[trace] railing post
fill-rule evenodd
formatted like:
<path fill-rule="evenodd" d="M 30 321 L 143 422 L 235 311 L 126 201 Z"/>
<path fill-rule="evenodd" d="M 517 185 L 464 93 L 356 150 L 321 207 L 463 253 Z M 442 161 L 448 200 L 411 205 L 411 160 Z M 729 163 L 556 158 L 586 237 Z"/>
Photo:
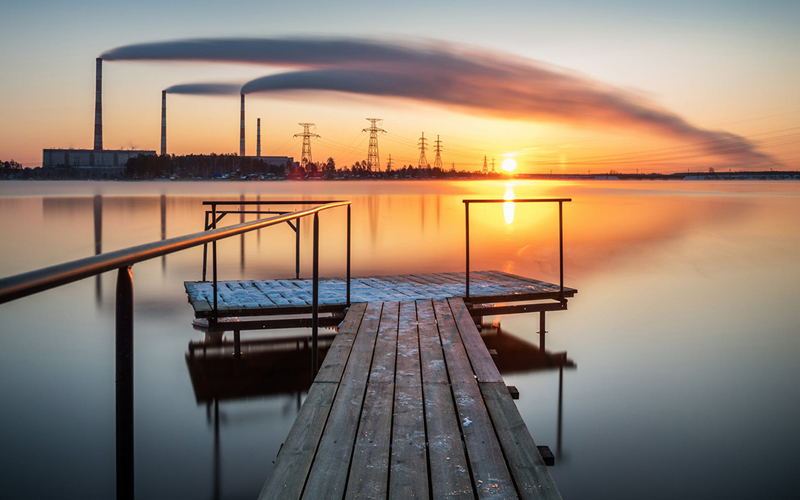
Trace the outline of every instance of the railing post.
<path fill-rule="evenodd" d="M 318 307 L 319 285 L 319 217 L 318 213 L 314 213 L 313 224 L 313 243 L 312 284 L 312 380 L 316 378 L 318 367 L 317 353 L 318 343 Z"/>
<path fill-rule="evenodd" d="M 563 244 L 563 202 L 559 200 L 559 245 L 560 267 L 560 293 L 559 297 L 561 302 L 565 301 L 564 300 L 564 287 Z"/>
<path fill-rule="evenodd" d="M 118 500 L 134 499 L 134 436 L 133 413 L 133 287 L 132 270 L 130 266 L 118 268 L 116 295 L 116 456 L 116 496 Z"/>
<path fill-rule="evenodd" d="M 349 308 L 350 303 L 351 285 L 351 205 L 347 204 L 347 233 L 346 260 L 347 258 L 346 267 L 346 303 Z"/>
<path fill-rule="evenodd" d="M 203 246 L 203 264 L 202 281 L 206 282 L 207 268 L 207 263 L 208 245 L 206 242 Z M 208 231 L 210 229 L 208 219 L 209 221 L 209 212 L 205 210 L 205 216 L 204 231 Z"/>
<path fill-rule="evenodd" d="M 466 296 L 465 300 L 469 302 L 470 290 L 470 281 L 469 277 L 470 271 L 470 245 L 469 222 L 469 200 L 464 200 L 465 208 L 466 240 L 466 270 L 465 274 L 466 278 Z"/>
<path fill-rule="evenodd" d="M 300 271 L 300 232 L 301 218 L 297 218 L 296 221 L 296 275 L 296 279 L 299 279 Z"/>
<path fill-rule="evenodd" d="M 218 288 L 217 279 L 217 242 L 215 239 L 212 243 L 212 263 L 213 285 L 212 284 L 213 292 L 213 315 L 212 317 L 215 323 L 218 318 L 218 309 L 217 286 Z M 216 211 L 216 205 L 212 203 L 212 223 L 213 229 L 216 229 L 217 222 Z"/>

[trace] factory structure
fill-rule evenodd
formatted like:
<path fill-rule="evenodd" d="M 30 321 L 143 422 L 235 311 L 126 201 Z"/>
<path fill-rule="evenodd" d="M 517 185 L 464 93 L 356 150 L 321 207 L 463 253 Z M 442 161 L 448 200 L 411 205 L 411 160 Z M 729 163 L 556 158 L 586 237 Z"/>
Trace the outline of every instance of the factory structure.
<path fill-rule="evenodd" d="M 44 149 L 42 167 L 68 167 L 79 170 L 86 170 L 98 174 L 116 175 L 122 173 L 128 160 L 141 154 L 148 155 L 156 155 L 154 150 L 103 150 L 102 108 L 102 59 L 96 58 L 96 86 L 94 144 L 93 149 Z"/>
<path fill-rule="evenodd" d="M 93 149 L 43 149 L 42 168 L 65 167 L 88 173 L 104 175 L 118 175 L 123 173 L 128 160 L 143 155 L 156 155 L 156 151 L 135 149 L 117 150 L 103 149 L 102 102 L 102 58 L 96 58 L 96 90 L 95 111 L 94 144 Z M 293 158 L 284 156 L 261 156 L 261 136 L 260 117 L 257 121 L 257 137 L 256 156 L 245 156 L 245 96 L 241 93 L 240 147 L 239 152 L 239 157 L 260 160 L 269 165 L 284 166 L 293 164 Z M 161 144 L 160 155 L 167 155 L 167 122 L 166 91 L 162 91 L 161 134 Z"/>

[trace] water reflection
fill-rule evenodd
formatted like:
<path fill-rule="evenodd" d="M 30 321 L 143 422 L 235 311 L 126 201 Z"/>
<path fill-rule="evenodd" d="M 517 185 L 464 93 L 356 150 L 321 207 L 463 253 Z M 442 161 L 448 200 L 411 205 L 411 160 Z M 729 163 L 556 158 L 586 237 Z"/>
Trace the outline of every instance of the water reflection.
<path fill-rule="evenodd" d="M 96 195 L 93 200 L 94 230 L 95 256 L 102 253 L 102 209 L 103 205 L 102 196 Z M 98 310 L 102 303 L 102 276 L 99 274 L 95 276 L 96 303 Z"/>
<path fill-rule="evenodd" d="M 503 205 L 503 211 L 505 223 L 509 225 L 513 223 L 514 219 L 515 211 L 515 203 L 511 202 L 504 202 Z M 507 185 L 505 193 L 503 197 L 504 200 L 515 200 L 513 184 Z"/>

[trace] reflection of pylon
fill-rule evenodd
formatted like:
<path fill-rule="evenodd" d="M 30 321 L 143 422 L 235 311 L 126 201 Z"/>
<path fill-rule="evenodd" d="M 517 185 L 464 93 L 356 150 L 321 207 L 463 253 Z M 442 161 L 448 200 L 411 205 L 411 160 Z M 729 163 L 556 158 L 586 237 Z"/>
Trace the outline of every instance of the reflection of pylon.
<path fill-rule="evenodd" d="M 429 165 L 426 158 L 425 150 L 427 145 L 427 141 L 424 136 L 424 131 L 422 134 L 419 145 L 420 151 L 420 155 L 418 163 L 418 168 L 429 168 Z"/>
<path fill-rule="evenodd" d="M 293 138 L 294 137 L 303 137 L 302 151 L 301 156 L 301 164 L 305 165 L 311 163 L 312 161 L 310 138 L 319 138 L 320 136 L 314 133 L 310 133 L 310 127 L 315 125 L 312 123 L 299 123 L 299 125 L 304 127 L 304 132 L 301 134 L 294 134 Z"/>
<path fill-rule="evenodd" d="M 439 135 L 437 135 L 437 139 L 435 142 L 435 152 L 436 154 L 434 164 L 434 168 L 439 168 L 441 171 L 442 167 L 442 162 L 440 152 L 441 154 L 441 142 L 439 139 Z"/>
<path fill-rule="evenodd" d="M 367 118 L 367 120 L 371 122 L 371 126 L 362 130 L 370 132 L 370 136 L 368 150 L 368 156 L 367 160 L 368 170 L 380 171 L 380 166 L 378 144 L 377 136 L 378 132 L 386 132 L 386 131 L 378 127 L 378 122 L 382 122 L 382 119 L 372 118 Z"/>
<path fill-rule="evenodd" d="M 484 159 L 483 168 L 483 172 L 484 174 L 488 174 L 487 157 L 485 154 Z"/>

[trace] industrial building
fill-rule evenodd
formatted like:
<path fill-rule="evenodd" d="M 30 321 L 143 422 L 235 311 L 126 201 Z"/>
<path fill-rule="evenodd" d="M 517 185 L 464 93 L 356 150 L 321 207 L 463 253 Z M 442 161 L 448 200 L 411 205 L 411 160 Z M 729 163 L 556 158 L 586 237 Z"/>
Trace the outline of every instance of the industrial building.
<path fill-rule="evenodd" d="M 129 158 L 135 157 L 140 154 L 149 155 L 156 155 L 154 150 L 103 150 L 102 114 L 102 58 L 96 58 L 96 91 L 94 141 L 94 149 L 44 149 L 42 167 L 67 167 L 74 169 L 83 170 L 93 175 L 117 175 L 122 173 Z"/>

